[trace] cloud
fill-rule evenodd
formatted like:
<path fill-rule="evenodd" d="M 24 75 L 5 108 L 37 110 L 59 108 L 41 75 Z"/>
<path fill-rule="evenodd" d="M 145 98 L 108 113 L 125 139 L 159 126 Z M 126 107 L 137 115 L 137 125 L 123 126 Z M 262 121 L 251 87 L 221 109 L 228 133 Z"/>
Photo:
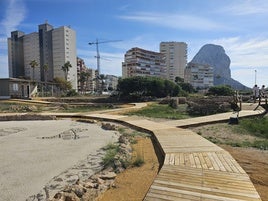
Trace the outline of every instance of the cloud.
<path fill-rule="evenodd" d="M 2 19 L 0 23 L 1 29 L 1 34 L 5 34 L 6 37 L 10 35 L 10 32 L 16 30 L 18 26 L 24 20 L 26 16 L 26 8 L 24 2 L 21 0 L 9 0 L 8 3 L 4 18 Z"/>
<path fill-rule="evenodd" d="M 21 0 L 9 0 L 8 2 L 6 10 L 3 18 L 0 22 L 0 73 L 0 77 L 8 77 L 8 66 L 7 37 L 9 37 L 11 32 L 17 29 L 17 28 L 25 18 L 27 13 L 25 5 L 23 1 Z"/>
<path fill-rule="evenodd" d="M 243 39 L 239 37 L 234 37 L 230 38 L 225 38 L 214 40 L 213 43 L 216 44 L 222 45 L 229 56 L 231 60 L 231 66 L 246 68 L 251 67 L 263 67 L 268 66 L 268 39 L 266 38 L 258 38 Z"/>
<path fill-rule="evenodd" d="M 230 57 L 231 61 L 231 65 L 232 77 L 237 80 L 249 87 L 253 86 L 255 82 L 255 77 L 254 73 L 257 69 L 257 82 L 259 85 L 267 83 L 268 77 L 268 38 L 259 38 L 259 37 L 244 39 L 241 37 L 232 37 L 230 38 L 223 38 L 211 41 L 212 43 L 220 45 L 224 47 L 226 54 Z"/>
<path fill-rule="evenodd" d="M 262 14 L 266 14 L 268 9 L 268 1 L 266 0 L 242 0 L 238 1 L 233 1 L 233 3 L 227 6 L 222 9 L 222 12 L 226 12 L 233 15 L 245 15 Z"/>
<path fill-rule="evenodd" d="M 224 26 L 209 19 L 204 18 L 199 16 L 189 15 L 185 15 L 173 14 L 165 13 L 143 12 L 136 12 L 138 13 L 134 13 L 131 15 L 122 15 L 118 17 L 122 19 L 130 21 L 135 21 L 152 24 L 160 26 L 163 26 L 175 29 L 190 30 L 210 30 L 217 29 L 217 30 L 221 29 L 225 29 L 228 27 L 224 27 Z"/>

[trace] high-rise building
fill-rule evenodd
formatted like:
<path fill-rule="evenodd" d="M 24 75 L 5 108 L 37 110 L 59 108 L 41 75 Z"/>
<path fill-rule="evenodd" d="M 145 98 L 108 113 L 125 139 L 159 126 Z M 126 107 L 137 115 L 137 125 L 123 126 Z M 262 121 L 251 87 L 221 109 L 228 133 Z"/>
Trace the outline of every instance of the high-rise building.
<path fill-rule="evenodd" d="M 122 77 L 124 78 L 136 76 L 155 76 L 163 78 L 165 78 L 166 74 L 165 62 L 164 61 L 163 54 L 156 52 L 150 51 L 135 47 L 127 51 L 124 58 L 124 62 L 122 64 Z"/>
<path fill-rule="evenodd" d="M 213 86 L 214 76 L 213 71 L 213 67 L 209 65 L 200 64 L 196 63 L 189 62 L 187 65 L 187 67 L 185 69 L 185 75 L 184 80 L 186 83 L 190 83 L 194 88 L 206 89 Z"/>
<path fill-rule="evenodd" d="M 8 38 L 8 53 L 9 71 L 9 77 L 12 77 L 17 78 L 25 76 L 24 65 L 24 61 L 23 44 L 23 40 L 24 32 L 18 31 L 13 31 L 12 33 L 11 31 L 11 36 L 12 37 Z"/>
<path fill-rule="evenodd" d="M 66 78 L 65 73 L 62 69 L 62 67 L 66 62 L 70 62 L 71 66 L 68 71 L 67 80 L 71 82 L 73 89 L 77 90 L 77 65 L 76 56 L 77 58 L 76 49 L 76 32 L 69 27 L 65 26 L 53 29 L 53 26 L 47 23 L 38 26 L 38 31 L 30 34 L 25 34 L 19 31 L 15 31 L 11 32 L 11 36 L 8 40 L 9 60 L 9 77 L 17 78 L 22 77 L 35 80 L 36 81 L 51 81 L 57 77 L 65 79 Z M 33 69 L 29 63 L 33 60 L 37 62 L 37 66 Z"/>
<path fill-rule="evenodd" d="M 184 70 L 187 64 L 187 44 L 184 42 L 161 42 L 160 45 L 160 53 L 164 54 L 167 69 L 166 70 L 166 74 L 167 72 L 166 78 L 174 82 L 176 77 L 184 78 Z"/>
<path fill-rule="evenodd" d="M 25 78 L 31 79 L 32 78 L 35 80 L 39 81 L 41 80 L 40 67 L 40 63 L 38 63 L 39 60 L 40 62 L 39 40 L 38 33 L 35 32 L 30 34 L 24 35 L 23 40 L 23 44 L 24 62 L 24 72 Z M 29 65 L 32 60 L 33 62 L 34 59 L 38 64 L 33 70 L 30 65 Z"/>

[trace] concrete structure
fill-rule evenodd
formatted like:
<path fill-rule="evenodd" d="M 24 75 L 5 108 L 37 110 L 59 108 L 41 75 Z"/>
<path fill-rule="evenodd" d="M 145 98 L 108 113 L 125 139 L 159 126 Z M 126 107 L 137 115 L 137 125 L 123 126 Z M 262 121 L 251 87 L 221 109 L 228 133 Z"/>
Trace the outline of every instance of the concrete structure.
<path fill-rule="evenodd" d="M 36 32 L 29 34 L 25 34 L 19 31 L 15 31 L 11 32 L 11 36 L 8 40 L 9 60 L 9 77 L 19 78 L 21 77 L 29 79 L 33 79 L 37 81 L 52 81 L 55 77 L 59 77 L 65 79 L 65 75 L 61 68 L 68 60 L 71 63 L 72 67 L 70 68 L 68 73 L 67 80 L 71 82 L 73 89 L 77 89 L 77 72 L 76 65 L 77 67 L 76 58 L 76 32 L 69 27 L 64 26 L 54 29 L 52 25 L 50 25 L 46 22 L 47 23 L 39 25 L 38 29 L 38 33 Z M 33 60 L 37 61 L 38 65 L 34 68 L 34 73 L 29 64 Z M 47 69 L 43 68 L 48 65 Z"/>
<path fill-rule="evenodd" d="M 165 56 L 165 60 L 167 69 L 166 74 L 167 79 L 168 79 L 174 82 L 176 77 L 184 78 L 184 70 L 186 66 L 187 62 L 187 44 L 183 42 L 161 42 L 160 45 L 160 53 L 161 53 Z"/>
<path fill-rule="evenodd" d="M 124 78 L 136 76 L 154 76 L 158 77 L 165 78 L 166 74 L 166 69 L 164 61 L 164 55 L 160 53 L 142 49 L 137 47 L 136 47 L 127 51 L 125 55 L 124 61 L 122 64 L 122 77 Z"/>
<path fill-rule="evenodd" d="M 29 98 L 35 87 L 33 82 L 29 80 L 14 78 L 0 78 L 0 99 L 20 98 Z"/>
<path fill-rule="evenodd" d="M 190 62 L 185 69 L 185 73 L 184 80 L 186 83 L 189 83 L 195 88 L 205 89 L 213 86 L 214 76 L 213 71 L 213 67 L 208 65 L 194 63 Z"/>

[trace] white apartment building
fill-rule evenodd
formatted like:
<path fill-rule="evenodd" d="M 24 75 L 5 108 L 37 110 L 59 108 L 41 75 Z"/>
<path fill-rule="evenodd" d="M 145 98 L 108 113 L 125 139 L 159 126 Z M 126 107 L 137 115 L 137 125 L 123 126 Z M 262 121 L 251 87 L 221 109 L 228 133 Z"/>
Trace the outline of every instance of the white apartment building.
<path fill-rule="evenodd" d="M 62 66 L 68 61 L 69 61 L 72 67 L 68 70 L 67 80 L 71 82 L 73 88 L 77 90 L 77 68 L 76 39 L 76 35 L 75 31 L 66 26 L 63 26 L 52 30 L 52 41 L 53 63 L 53 73 L 54 77 L 56 77 L 65 78 L 65 74 L 63 70 L 62 71 Z"/>
<path fill-rule="evenodd" d="M 165 56 L 166 68 L 167 66 L 166 73 L 167 73 L 166 78 L 174 82 L 176 77 L 184 78 L 184 71 L 187 64 L 187 44 L 184 42 L 161 42 L 160 45 L 160 53 L 161 53 Z"/>
<path fill-rule="evenodd" d="M 32 79 L 36 81 L 41 81 L 40 65 L 39 61 L 40 61 L 39 42 L 39 37 L 37 32 L 35 32 L 30 34 L 24 35 L 23 39 L 23 43 L 24 61 L 24 67 L 25 77 L 28 78 Z M 37 65 L 38 64 L 34 69 L 30 66 L 30 62 L 34 60 L 37 61 Z"/>
<path fill-rule="evenodd" d="M 189 62 L 185 69 L 185 73 L 184 80 L 186 83 L 190 83 L 194 88 L 206 89 L 212 87 L 213 85 L 214 78 L 213 67 L 209 65 L 200 64 L 196 63 Z"/>
<path fill-rule="evenodd" d="M 166 70 L 165 63 L 163 58 L 163 54 L 156 52 L 150 51 L 135 47 L 127 51 L 124 58 L 124 62 L 122 64 L 122 78 L 124 78 L 136 76 L 154 76 L 158 77 L 165 78 L 166 74 Z"/>

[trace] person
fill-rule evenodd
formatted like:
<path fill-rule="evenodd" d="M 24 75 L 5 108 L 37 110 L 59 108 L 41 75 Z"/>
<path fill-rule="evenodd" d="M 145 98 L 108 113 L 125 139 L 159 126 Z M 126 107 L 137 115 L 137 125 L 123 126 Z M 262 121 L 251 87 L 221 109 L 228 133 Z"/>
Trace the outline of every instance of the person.
<path fill-rule="evenodd" d="M 265 85 L 262 85 L 262 88 L 260 90 L 260 97 L 265 97 Z"/>
<path fill-rule="evenodd" d="M 253 94 L 254 103 L 255 103 L 257 98 L 259 98 L 259 86 L 258 88 L 257 84 L 255 84 L 252 90 Z"/>

